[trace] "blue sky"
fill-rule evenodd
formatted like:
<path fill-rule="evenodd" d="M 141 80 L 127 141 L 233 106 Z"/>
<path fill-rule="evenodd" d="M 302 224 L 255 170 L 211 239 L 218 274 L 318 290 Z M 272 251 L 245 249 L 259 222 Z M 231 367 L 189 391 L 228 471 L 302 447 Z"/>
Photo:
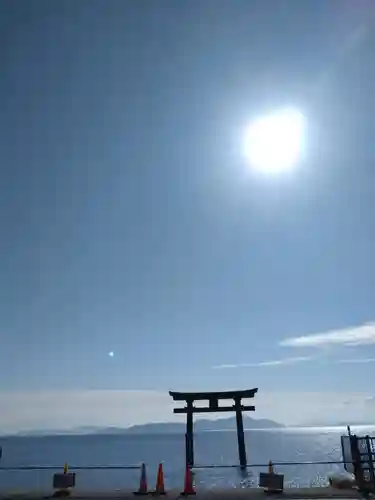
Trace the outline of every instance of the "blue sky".
<path fill-rule="evenodd" d="M 36 393 L 56 396 L 56 391 L 128 391 L 207 390 L 257 387 L 266 394 L 330 391 L 347 402 L 347 394 L 364 393 L 365 400 L 372 397 L 370 382 L 375 360 L 374 291 L 375 222 L 373 117 L 375 113 L 373 52 L 375 40 L 373 28 L 374 8 L 371 1 L 311 0 L 304 1 L 226 0 L 140 2 L 115 0 L 68 2 L 4 0 L 0 7 L 1 66 L 0 161 L 0 227 L 0 389 L 4 398 L 24 398 Z M 307 125 L 304 155 L 296 169 L 286 175 L 266 176 L 252 172 L 241 151 L 244 128 L 256 116 L 285 105 L 297 106 L 305 114 Z M 276 406 L 266 416 L 277 416 Z"/>

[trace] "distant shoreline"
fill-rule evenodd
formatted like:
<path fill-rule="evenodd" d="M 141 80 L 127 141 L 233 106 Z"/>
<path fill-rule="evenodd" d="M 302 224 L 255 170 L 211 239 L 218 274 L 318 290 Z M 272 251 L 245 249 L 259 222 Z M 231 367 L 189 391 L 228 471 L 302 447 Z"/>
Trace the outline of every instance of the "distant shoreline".
<path fill-rule="evenodd" d="M 150 423 L 134 425 L 124 428 L 112 426 L 105 427 L 103 426 L 83 426 L 67 430 L 55 429 L 28 430 L 13 433 L 13 435 L 22 436 L 65 435 L 96 435 L 100 434 L 109 435 L 127 435 L 150 434 L 185 434 L 186 430 L 186 422 L 150 422 Z M 197 419 L 194 423 L 194 432 L 232 430 L 236 430 L 236 417 L 230 417 L 211 420 L 207 419 Z M 247 430 L 285 428 L 283 424 L 267 419 L 254 419 L 244 414 L 243 419 L 244 428 Z"/>

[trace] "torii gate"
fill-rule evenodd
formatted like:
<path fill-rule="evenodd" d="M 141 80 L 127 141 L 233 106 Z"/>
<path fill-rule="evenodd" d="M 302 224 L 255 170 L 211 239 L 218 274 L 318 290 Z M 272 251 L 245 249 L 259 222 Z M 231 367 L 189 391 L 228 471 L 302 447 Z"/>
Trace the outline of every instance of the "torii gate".
<path fill-rule="evenodd" d="M 235 411 L 236 415 L 239 460 L 241 468 L 245 470 L 247 463 L 242 412 L 245 411 L 255 411 L 255 406 L 242 405 L 242 399 L 254 398 L 259 388 L 236 391 L 212 392 L 199 392 L 195 393 L 183 392 L 168 392 L 174 401 L 186 401 L 186 406 L 182 408 L 174 408 L 174 413 L 178 414 L 183 413 L 187 413 L 186 438 L 186 461 L 189 467 L 194 467 L 194 462 L 193 424 L 193 414 L 196 413 L 228 412 Z M 233 400 L 234 404 L 231 406 L 219 407 L 219 400 Z M 205 400 L 209 401 L 209 406 L 201 407 L 194 407 L 194 401 L 200 401 Z"/>

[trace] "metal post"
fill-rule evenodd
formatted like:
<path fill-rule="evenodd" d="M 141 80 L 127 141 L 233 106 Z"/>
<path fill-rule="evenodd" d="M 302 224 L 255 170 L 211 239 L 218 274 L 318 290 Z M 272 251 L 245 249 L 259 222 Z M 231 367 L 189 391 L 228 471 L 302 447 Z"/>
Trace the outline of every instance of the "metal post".
<path fill-rule="evenodd" d="M 247 465 L 247 461 L 245 443 L 242 412 L 241 405 L 241 400 L 236 398 L 235 403 L 236 419 L 238 444 L 239 460 L 241 469 L 246 469 Z"/>
<path fill-rule="evenodd" d="M 355 478 L 359 491 L 364 491 L 364 481 L 362 465 L 361 461 L 361 457 L 358 444 L 358 439 L 356 435 L 350 435 L 350 441 L 352 461 L 354 474 Z"/>
<path fill-rule="evenodd" d="M 375 492 L 375 481 L 374 460 L 374 454 L 372 450 L 372 441 L 371 439 L 367 434 L 365 438 L 366 440 L 366 445 L 368 457 L 368 461 L 370 480 L 371 488 L 372 492 Z"/>

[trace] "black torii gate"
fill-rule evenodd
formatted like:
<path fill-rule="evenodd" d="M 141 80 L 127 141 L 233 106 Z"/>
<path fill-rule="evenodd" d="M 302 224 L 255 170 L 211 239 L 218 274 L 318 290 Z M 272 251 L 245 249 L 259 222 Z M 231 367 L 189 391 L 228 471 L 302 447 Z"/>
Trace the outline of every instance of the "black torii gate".
<path fill-rule="evenodd" d="M 189 467 L 194 467 L 193 421 L 193 414 L 196 413 L 228 412 L 235 411 L 236 415 L 239 460 L 241 468 L 245 470 L 247 463 L 242 412 L 245 411 L 255 411 L 255 406 L 243 405 L 242 399 L 254 398 L 258 388 L 248 390 L 215 392 L 199 392 L 195 393 L 170 391 L 169 393 L 174 401 L 186 401 L 186 406 L 182 408 L 174 408 L 174 413 L 178 414 L 183 413 L 187 413 L 186 438 L 186 461 Z M 219 400 L 234 400 L 233 406 L 219 406 Z M 194 407 L 194 401 L 209 401 L 209 406 L 201 407 Z"/>

